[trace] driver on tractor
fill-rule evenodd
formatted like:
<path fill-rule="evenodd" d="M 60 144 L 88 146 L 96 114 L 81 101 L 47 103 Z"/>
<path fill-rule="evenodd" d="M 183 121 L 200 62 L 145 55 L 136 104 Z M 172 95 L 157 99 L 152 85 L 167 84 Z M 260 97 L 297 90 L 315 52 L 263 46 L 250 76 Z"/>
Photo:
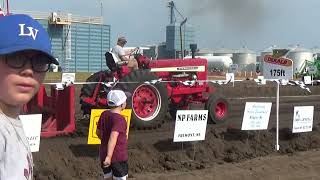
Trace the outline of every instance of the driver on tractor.
<path fill-rule="evenodd" d="M 111 52 L 118 56 L 121 61 L 126 61 L 127 66 L 131 69 L 135 70 L 138 69 L 138 64 L 136 59 L 132 58 L 130 58 L 131 55 L 134 50 L 129 52 L 129 53 L 124 50 L 123 48 L 127 41 L 125 37 L 119 37 L 117 41 L 117 45 L 113 48 Z"/>

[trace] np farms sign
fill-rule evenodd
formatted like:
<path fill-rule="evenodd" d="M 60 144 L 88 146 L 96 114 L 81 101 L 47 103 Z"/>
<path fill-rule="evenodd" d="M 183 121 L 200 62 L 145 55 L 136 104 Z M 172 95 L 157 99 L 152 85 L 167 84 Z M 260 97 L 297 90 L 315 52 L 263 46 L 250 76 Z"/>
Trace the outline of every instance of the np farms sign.
<path fill-rule="evenodd" d="M 205 138 L 208 114 L 208 110 L 178 110 L 177 112 L 176 119 L 174 135 L 174 142 L 197 141 L 204 140 Z"/>

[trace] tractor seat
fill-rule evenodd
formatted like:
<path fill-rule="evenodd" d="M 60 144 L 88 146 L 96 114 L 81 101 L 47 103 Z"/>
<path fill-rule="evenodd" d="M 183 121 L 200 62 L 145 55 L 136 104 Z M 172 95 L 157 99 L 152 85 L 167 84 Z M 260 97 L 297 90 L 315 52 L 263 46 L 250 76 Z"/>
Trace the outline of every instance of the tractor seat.
<path fill-rule="evenodd" d="M 116 72 L 120 70 L 122 66 L 127 64 L 127 62 L 123 61 L 121 61 L 121 60 L 118 56 L 111 52 L 106 52 L 105 55 L 107 68 L 108 67 L 112 72 Z"/>

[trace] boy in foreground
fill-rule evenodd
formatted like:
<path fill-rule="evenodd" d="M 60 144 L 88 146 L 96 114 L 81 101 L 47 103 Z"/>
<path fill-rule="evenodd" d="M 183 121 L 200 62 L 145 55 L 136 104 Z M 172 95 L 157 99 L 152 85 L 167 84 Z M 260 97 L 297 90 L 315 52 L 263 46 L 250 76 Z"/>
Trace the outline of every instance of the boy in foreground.
<path fill-rule="evenodd" d="M 27 103 L 37 92 L 45 76 L 45 74 L 49 69 L 51 63 L 58 64 L 57 60 L 51 55 L 51 44 L 47 33 L 37 21 L 26 15 L 9 15 L 7 16 L 0 16 L 0 104 L 0 179 L 7 180 L 18 180 L 25 179 L 29 180 L 33 179 L 33 163 L 32 154 L 21 123 L 19 116 L 23 105 Z"/>
<path fill-rule="evenodd" d="M 128 161 L 127 138 L 126 134 L 127 128 L 127 124 L 125 118 L 120 114 L 122 110 L 126 108 L 126 103 L 127 97 L 131 97 L 129 93 L 126 93 L 121 90 L 111 90 L 107 96 L 108 105 L 111 109 L 103 112 L 100 117 L 97 127 L 97 136 L 101 139 L 100 152 L 100 157 L 101 167 L 103 171 L 103 176 L 104 180 L 123 180 L 127 179 L 128 173 Z"/>

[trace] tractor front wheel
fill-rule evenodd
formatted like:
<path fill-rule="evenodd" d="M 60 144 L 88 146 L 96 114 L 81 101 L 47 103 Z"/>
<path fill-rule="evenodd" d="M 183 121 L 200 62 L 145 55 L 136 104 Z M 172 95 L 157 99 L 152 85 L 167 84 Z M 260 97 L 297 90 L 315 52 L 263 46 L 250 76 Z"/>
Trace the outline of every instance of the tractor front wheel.
<path fill-rule="evenodd" d="M 163 83 L 159 83 L 153 84 L 144 82 L 151 82 L 151 80 L 156 80 L 159 78 L 148 70 L 136 70 L 121 79 L 117 87 L 124 90 L 132 93 L 132 97 L 128 99 L 127 103 L 127 107 L 132 109 L 133 112 L 131 118 L 134 127 L 138 129 L 152 129 L 160 127 L 163 122 L 164 122 L 166 114 L 168 110 L 168 96 L 166 87 Z"/>
<path fill-rule="evenodd" d="M 221 124 L 226 123 L 229 112 L 229 104 L 228 102 L 221 94 L 217 93 L 209 96 L 208 100 L 205 105 L 205 107 L 208 111 L 208 120 L 213 123 L 216 124 Z"/>

